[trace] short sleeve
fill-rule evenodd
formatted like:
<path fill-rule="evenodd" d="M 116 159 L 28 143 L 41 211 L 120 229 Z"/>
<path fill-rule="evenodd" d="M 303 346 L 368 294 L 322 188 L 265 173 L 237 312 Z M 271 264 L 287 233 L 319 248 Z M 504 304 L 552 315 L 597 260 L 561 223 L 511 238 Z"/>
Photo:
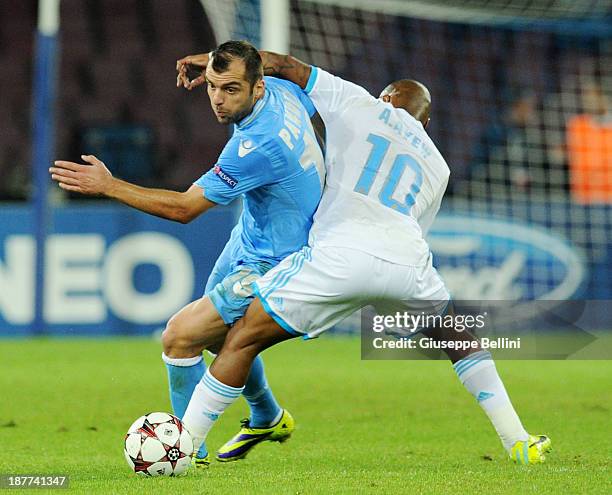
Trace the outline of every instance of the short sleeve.
<path fill-rule="evenodd" d="M 354 104 L 361 101 L 374 102 L 377 100 L 362 87 L 331 74 L 319 68 L 312 66 L 311 73 L 304 92 L 310 97 L 316 108 L 323 118 L 328 121 L 333 119 L 337 115 Z"/>
<path fill-rule="evenodd" d="M 204 196 L 211 201 L 225 206 L 244 193 L 273 181 L 272 166 L 269 158 L 258 145 L 251 140 L 246 138 L 231 139 L 227 144 L 214 167 L 197 180 L 195 184 L 204 189 Z"/>

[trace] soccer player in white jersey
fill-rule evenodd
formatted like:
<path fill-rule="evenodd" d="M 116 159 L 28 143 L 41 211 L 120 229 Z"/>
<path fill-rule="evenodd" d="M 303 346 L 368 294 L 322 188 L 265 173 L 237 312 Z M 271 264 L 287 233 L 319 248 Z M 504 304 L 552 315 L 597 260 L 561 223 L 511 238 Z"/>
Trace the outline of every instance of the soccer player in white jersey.
<path fill-rule="evenodd" d="M 288 79 L 300 86 L 311 99 L 324 121 L 327 133 L 327 176 L 325 189 L 311 229 L 308 246 L 288 257 L 255 283 L 257 296 L 242 319 L 230 331 L 220 352 L 195 391 L 183 418 L 196 443 L 203 441 L 217 418 L 242 391 L 253 359 L 267 347 L 296 336 L 316 336 L 364 306 L 372 304 L 381 312 L 440 313 L 446 311 L 450 296 L 435 268 L 425 236 L 438 211 L 449 177 L 449 167 L 424 129 L 429 120 L 430 98 L 428 90 L 417 81 L 403 80 L 390 84 L 377 100 L 363 88 L 289 56 L 261 52 L 266 71 Z M 480 404 L 492 422 L 507 452 L 514 461 L 523 464 L 542 463 L 552 444 L 546 436 L 527 434 L 513 407 L 489 353 L 478 348 L 461 351 L 448 349 L 447 353 L 462 383 Z M 222 448 L 234 455 L 251 437 L 247 428 Z M 443 340 L 474 339 L 469 334 L 430 329 L 431 334 Z M 199 84 L 197 79 L 184 84 L 189 87 Z"/>

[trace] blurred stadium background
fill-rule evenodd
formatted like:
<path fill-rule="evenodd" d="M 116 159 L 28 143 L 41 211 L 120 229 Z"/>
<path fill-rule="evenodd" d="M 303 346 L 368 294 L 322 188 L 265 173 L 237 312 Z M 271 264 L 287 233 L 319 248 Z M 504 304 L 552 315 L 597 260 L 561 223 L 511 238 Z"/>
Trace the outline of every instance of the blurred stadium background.
<path fill-rule="evenodd" d="M 429 132 L 453 170 L 448 195 L 429 239 L 438 265 L 456 299 L 612 299 L 612 6 L 609 0 L 427 0 L 61 0 L 57 37 L 51 24 L 36 37 L 39 2 L 26 0 L 0 2 L 0 202 L 0 330 L 3 335 L 64 334 L 146 334 L 160 329 L 177 309 L 200 295 L 209 272 L 234 223 L 240 205 L 216 209 L 188 226 L 176 225 L 103 201 L 69 197 L 48 182 L 46 170 L 53 158 L 77 160 L 82 153 L 98 155 L 120 177 L 145 185 L 183 190 L 213 165 L 227 138 L 227 129 L 216 123 L 203 90 L 188 92 L 175 88 L 175 60 L 187 54 L 206 51 L 228 38 L 247 39 L 264 48 L 285 51 L 355 82 L 377 95 L 389 81 L 404 77 L 419 79 L 431 89 L 434 105 Z M 608 314 L 591 315 L 605 326 Z M 340 330 L 355 330 L 354 320 Z M 52 9 L 57 0 L 41 2 Z"/>

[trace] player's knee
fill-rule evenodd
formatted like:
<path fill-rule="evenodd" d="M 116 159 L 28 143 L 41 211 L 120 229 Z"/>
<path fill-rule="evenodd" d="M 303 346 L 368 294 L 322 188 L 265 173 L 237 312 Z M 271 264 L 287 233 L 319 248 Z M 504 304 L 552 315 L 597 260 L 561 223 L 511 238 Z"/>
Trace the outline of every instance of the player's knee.
<path fill-rule="evenodd" d="M 163 350 L 166 355 L 172 357 L 179 351 L 189 347 L 190 343 L 185 337 L 180 322 L 180 318 L 175 315 L 168 322 L 163 332 L 161 337 Z"/>

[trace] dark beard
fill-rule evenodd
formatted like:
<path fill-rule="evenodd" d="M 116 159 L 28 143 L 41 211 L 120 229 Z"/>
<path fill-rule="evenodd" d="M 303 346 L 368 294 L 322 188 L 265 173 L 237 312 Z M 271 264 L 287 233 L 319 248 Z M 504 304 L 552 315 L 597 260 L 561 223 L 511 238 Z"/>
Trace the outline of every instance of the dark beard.
<path fill-rule="evenodd" d="M 247 116 L 252 112 L 254 105 L 249 108 L 237 113 L 230 116 L 228 114 L 227 119 L 228 119 L 227 124 L 235 124 L 237 123 Z"/>

